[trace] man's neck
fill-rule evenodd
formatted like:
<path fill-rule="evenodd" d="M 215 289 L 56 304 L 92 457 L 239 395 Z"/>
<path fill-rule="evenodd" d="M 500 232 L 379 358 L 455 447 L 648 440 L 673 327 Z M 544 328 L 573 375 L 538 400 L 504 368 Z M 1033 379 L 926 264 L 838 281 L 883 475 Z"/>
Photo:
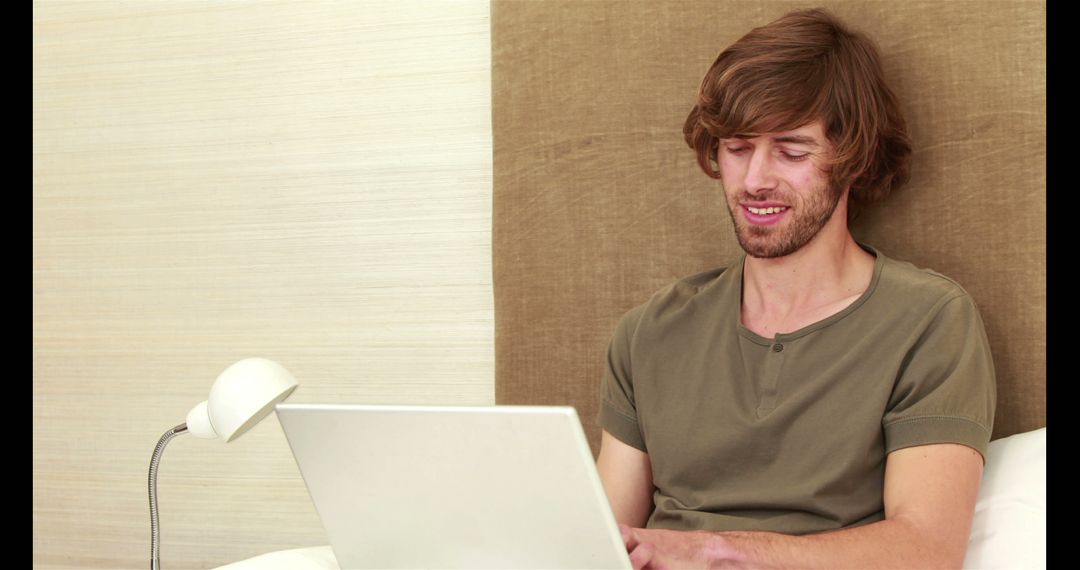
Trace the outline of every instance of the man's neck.
<path fill-rule="evenodd" d="M 792 332 L 836 314 L 858 299 L 868 287 L 873 276 L 874 256 L 862 249 L 844 226 L 843 231 L 830 235 L 825 231 L 798 251 L 780 258 L 764 259 L 747 256 L 743 267 L 742 300 L 742 324 L 761 336 L 772 338 L 775 334 Z"/>

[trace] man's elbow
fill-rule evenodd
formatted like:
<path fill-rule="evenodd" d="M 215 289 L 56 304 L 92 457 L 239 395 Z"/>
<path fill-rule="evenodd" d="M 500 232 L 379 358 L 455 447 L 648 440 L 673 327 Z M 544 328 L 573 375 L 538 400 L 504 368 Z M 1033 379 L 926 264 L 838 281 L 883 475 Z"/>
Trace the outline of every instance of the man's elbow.
<path fill-rule="evenodd" d="M 896 524 L 902 526 L 910 551 L 903 566 L 931 569 L 962 569 L 969 540 L 970 526 L 967 533 L 955 528 L 942 529 L 940 525 L 927 524 L 910 517 L 900 515 L 889 519 Z"/>

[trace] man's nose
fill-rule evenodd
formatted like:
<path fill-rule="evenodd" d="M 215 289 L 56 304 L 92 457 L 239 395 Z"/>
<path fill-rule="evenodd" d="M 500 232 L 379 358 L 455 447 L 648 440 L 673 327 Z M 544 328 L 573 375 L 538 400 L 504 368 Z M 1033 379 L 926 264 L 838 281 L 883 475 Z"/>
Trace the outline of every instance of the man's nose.
<path fill-rule="evenodd" d="M 745 174 L 744 182 L 746 191 L 752 194 L 773 189 L 775 186 L 774 167 L 773 160 L 769 153 L 764 149 L 753 149 Z"/>

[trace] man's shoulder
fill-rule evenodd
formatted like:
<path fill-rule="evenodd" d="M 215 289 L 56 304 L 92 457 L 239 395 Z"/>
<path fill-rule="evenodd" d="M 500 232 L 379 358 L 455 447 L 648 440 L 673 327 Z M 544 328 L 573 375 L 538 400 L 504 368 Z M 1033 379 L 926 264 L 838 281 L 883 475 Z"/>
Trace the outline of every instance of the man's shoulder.
<path fill-rule="evenodd" d="M 680 278 L 662 289 L 658 293 L 670 292 L 672 294 L 684 297 L 692 297 L 698 295 L 718 283 L 724 275 L 731 269 L 729 266 L 710 269 Z"/>
<path fill-rule="evenodd" d="M 702 303 L 715 304 L 716 300 L 724 297 L 725 293 L 734 288 L 734 294 L 738 293 L 738 286 L 732 288 L 730 283 L 733 270 L 732 266 L 725 266 L 711 269 L 680 278 L 666 285 L 655 292 L 644 302 L 635 307 L 628 313 L 637 319 L 647 315 L 647 320 L 656 320 L 672 314 L 681 313 Z"/>
<path fill-rule="evenodd" d="M 877 286 L 877 292 L 893 301 L 913 303 L 943 303 L 959 297 L 970 298 L 966 290 L 954 279 L 931 268 L 920 267 L 908 261 L 884 257 L 880 277 Z"/>

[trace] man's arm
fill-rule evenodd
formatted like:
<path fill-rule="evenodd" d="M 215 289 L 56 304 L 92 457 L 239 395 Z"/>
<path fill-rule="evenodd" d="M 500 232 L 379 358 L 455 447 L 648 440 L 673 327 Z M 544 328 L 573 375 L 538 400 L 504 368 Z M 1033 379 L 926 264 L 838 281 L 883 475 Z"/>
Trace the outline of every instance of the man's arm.
<path fill-rule="evenodd" d="M 887 458 L 884 490 L 885 520 L 858 527 L 819 534 L 796 536 L 767 532 L 719 532 L 622 529 L 634 569 L 693 568 L 884 568 L 958 568 L 962 566 L 971 529 L 975 503 L 982 474 L 983 460 L 978 452 L 966 446 L 954 444 L 932 444 L 893 451 Z"/>
<path fill-rule="evenodd" d="M 647 454 L 619 440 L 605 430 L 602 433 L 601 447 L 597 463 L 598 471 L 606 494 L 618 523 L 634 527 L 644 527 L 653 509 L 653 486 L 650 460 Z"/>

